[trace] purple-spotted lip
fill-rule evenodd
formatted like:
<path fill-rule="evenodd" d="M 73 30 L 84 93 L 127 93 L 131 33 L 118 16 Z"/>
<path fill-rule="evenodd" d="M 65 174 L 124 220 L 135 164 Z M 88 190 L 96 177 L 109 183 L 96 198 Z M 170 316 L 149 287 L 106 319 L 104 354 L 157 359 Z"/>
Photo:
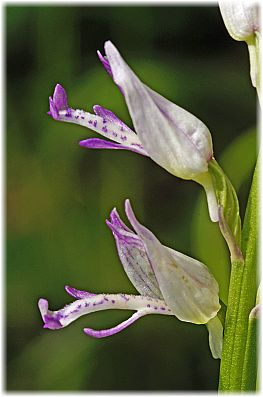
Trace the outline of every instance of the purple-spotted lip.
<path fill-rule="evenodd" d="M 139 295 L 128 295 L 124 293 L 114 294 L 93 294 L 87 291 L 83 291 L 70 287 L 66 286 L 66 291 L 74 294 L 79 299 L 79 294 L 81 294 L 82 299 L 73 302 L 64 306 L 61 310 L 52 311 L 48 309 L 48 301 L 45 299 L 39 299 L 38 304 L 44 324 L 43 328 L 55 330 L 65 327 L 83 315 L 98 311 L 110 309 L 134 310 L 135 312 L 132 316 L 118 325 L 107 330 L 98 330 L 98 331 L 85 327 L 84 332 L 89 335 L 98 338 L 110 336 L 115 334 L 121 331 L 143 316 L 154 313 L 172 315 L 165 306 L 165 302 L 157 298 L 154 299 L 154 303 L 152 303 L 153 298 Z"/>

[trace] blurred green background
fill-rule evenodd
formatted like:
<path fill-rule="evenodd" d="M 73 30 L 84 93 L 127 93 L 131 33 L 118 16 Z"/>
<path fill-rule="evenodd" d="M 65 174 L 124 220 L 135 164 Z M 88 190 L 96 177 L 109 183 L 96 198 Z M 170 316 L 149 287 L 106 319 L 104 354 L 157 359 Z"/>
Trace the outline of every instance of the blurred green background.
<path fill-rule="evenodd" d="M 103 50 L 104 41 L 111 39 L 127 61 L 145 83 L 201 119 L 212 131 L 215 154 L 238 190 L 243 217 L 256 153 L 256 94 L 250 83 L 247 45 L 232 40 L 225 29 L 217 6 L 63 6 L 17 6 L 5 5 L 6 51 L 6 115 L 7 209 L 6 287 L 7 349 L 6 388 L 11 391 L 90 390 L 217 390 L 219 360 L 213 360 L 209 351 L 206 327 L 181 322 L 169 316 L 147 316 L 123 332 L 110 338 L 95 340 L 84 335 L 82 327 L 107 328 L 129 317 L 129 312 L 109 311 L 92 314 L 82 318 L 68 327 L 57 331 L 43 330 L 37 302 L 40 297 L 49 298 L 51 309 L 56 309 L 71 301 L 63 289 L 66 284 L 96 292 L 136 292 L 124 272 L 117 255 L 113 238 L 104 222 L 115 205 L 123 216 L 124 198 L 130 198 L 140 221 L 157 234 L 163 243 L 206 262 L 220 283 L 221 297 L 226 303 L 229 266 L 226 250 L 217 232 L 217 226 L 209 223 L 203 191 L 197 184 L 173 177 L 149 159 L 126 151 L 89 151 L 78 146 L 78 141 L 97 134 L 79 126 L 56 122 L 47 116 L 48 100 L 57 81 L 67 88 L 70 106 L 91 111 L 94 104 L 99 104 L 113 111 L 131 126 L 131 122 L 123 98 L 97 59 L 96 49 Z"/>

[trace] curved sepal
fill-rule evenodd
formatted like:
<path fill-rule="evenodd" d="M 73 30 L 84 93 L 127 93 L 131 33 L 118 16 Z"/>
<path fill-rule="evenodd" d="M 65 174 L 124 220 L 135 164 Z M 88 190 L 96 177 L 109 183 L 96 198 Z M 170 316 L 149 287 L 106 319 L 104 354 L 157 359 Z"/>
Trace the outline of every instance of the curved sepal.
<path fill-rule="evenodd" d="M 210 320 L 206 325 L 209 333 L 209 344 L 210 348 L 213 358 L 217 359 L 221 359 L 222 352 L 223 336 L 223 327 L 221 322 L 217 315 L 215 317 Z"/>
<path fill-rule="evenodd" d="M 219 224 L 221 232 L 227 243 L 230 251 L 232 260 L 238 260 L 243 259 L 242 254 L 240 249 L 241 241 L 241 223 L 239 211 L 239 204 L 237 196 L 234 188 L 230 181 L 227 177 L 224 172 L 214 158 L 209 163 L 209 171 L 212 178 L 218 202 L 218 206 Z"/>
<path fill-rule="evenodd" d="M 218 285 L 216 281 L 205 265 L 196 260 L 162 245 L 152 232 L 138 222 L 132 210 L 129 200 L 126 200 L 126 213 L 129 220 L 138 235 L 144 243 L 147 255 L 153 269 L 165 302 L 171 308 L 173 313 L 182 321 L 190 322 L 198 324 L 206 323 L 215 316 L 220 308 L 218 293 Z"/>

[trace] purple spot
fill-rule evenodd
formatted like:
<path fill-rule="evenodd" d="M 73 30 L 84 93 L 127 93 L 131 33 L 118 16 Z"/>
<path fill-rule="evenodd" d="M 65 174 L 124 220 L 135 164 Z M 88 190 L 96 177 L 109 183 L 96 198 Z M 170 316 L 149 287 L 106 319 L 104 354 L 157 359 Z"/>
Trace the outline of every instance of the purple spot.
<path fill-rule="evenodd" d="M 68 107 L 67 112 L 65 116 L 66 117 L 70 117 L 71 118 L 72 117 L 72 113 L 70 107 L 69 109 Z"/>
<path fill-rule="evenodd" d="M 147 304 L 147 307 L 150 307 L 150 304 Z"/>
<path fill-rule="evenodd" d="M 85 116 L 81 116 L 81 119 L 85 119 Z"/>
<path fill-rule="evenodd" d="M 107 132 L 108 132 L 107 128 L 108 127 L 104 126 L 102 127 L 102 131 Z"/>
<path fill-rule="evenodd" d="M 115 302 L 115 300 L 110 301 L 114 304 Z"/>
<path fill-rule="evenodd" d="M 155 305 L 154 309 L 157 310 L 158 309 Z"/>
<path fill-rule="evenodd" d="M 95 303 L 94 301 L 93 306 L 96 306 L 96 302 Z"/>
<path fill-rule="evenodd" d="M 79 309 L 82 307 L 80 303 L 77 307 Z"/>
<path fill-rule="evenodd" d="M 114 132 L 111 134 L 115 137 L 117 137 L 119 135 L 115 132 Z"/>
<path fill-rule="evenodd" d="M 86 302 L 85 305 L 85 307 L 88 307 L 89 305 L 90 304 Z"/>
<path fill-rule="evenodd" d="M 140 148 L 143 149 L 143 146 L 140 144 L 135 143 L 131 143 L 132 146 L 135 146 Z"/>
<path fill-rule="evenodd" d="M 105 123 L 106 125 L 107 121 L 104 117 L 103 122 L 104 125 Z"/>
<path fill-rule="evenodd" d="M 124 128 L 122 127 L 121 126 L 120 131 L 124 131 Z"/>
<path fill-rule="evenodd" d="M 122 136 L 121 134 L 121 139 L 122 141 L 126 141 L 127 139 L 127 137 L 126 136 Z"/>
<path fill-rule="evenodd" d="M 89 125 L 90 124 L 93 124 L 93 121 L 92 120 L 88 120 Z"/>
<path fill-rule="evenodd" d="M 104 298 L 105 301 L 109 301 L 109 299 L 105 297 Z"/>
<path fill-rule="evenodd" d="M 46 315 L 44 317 L 45 325 L 44 323 L 44 328 L 53 329 L 57 329 L 62 328 L 62 326 L 58 318 L 53 318 L 52 316 Z"/>
<path fill-rule="evenodd" d="M 77 119 L 80 117 L 77 115 L 74 117 Z"/>
<path fill-rule="evenodd" d="M 161 310 L 166 310 L 165 307 L 161 307 Z"/>
<path fill-rule="evenodd" d="M 96 119 L 93 123 L 94 127 L 98 126 L 97 125 L 97 121 Z"/>

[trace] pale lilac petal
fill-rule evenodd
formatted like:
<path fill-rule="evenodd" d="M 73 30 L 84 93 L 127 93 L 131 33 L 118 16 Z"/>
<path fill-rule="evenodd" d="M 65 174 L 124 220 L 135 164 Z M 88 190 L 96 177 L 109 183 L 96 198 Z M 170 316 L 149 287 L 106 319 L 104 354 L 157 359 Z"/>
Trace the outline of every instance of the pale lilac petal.
<path fill-rule="evenodd" d="M 114 235 L 118 240 L 123 240 L 125 244 L 130 244 L 139 248 L 141 248 L 144 246 L 143 245 L 139 237 L 133 232 L 127 231 L 121 227 L 117 226 L 116 225 L 111 223 L 110 221 L 106 220 L 106 223 L 109 228 L 110 228 Z"/>
<path fill-rule="evenodd" d="M 98 49 L 97 54 L 103 66 L 109 75 L 112 77 L 112 71 L 109 63 L 107 57 L 102 55 L 100 51 Z"/>
<path fill-rule="evenodd" d="M 165 301 L 180 320 L 199 324 L 206 323 L 215 316 L 220 308 L 218 292 L 218 285 L 216 281 L 205 265 L 196 260 L 162 245 L 152 232 L 138 222 L 132 210 L 129 200 L 126 200 L 125 205 L 126 213 L 129 220 L 138 235 L 144 243 L 147 255 L 154 271 L 160 290 Z"/>
<path fill-rule="evenodd" d="M 210 133 L 205 125 L 194 116 L 170 102 L 144 85 L 132 71 L 122 58 L 117 50 L 110 41 L 105 43 L 105 51 L 112 70 L 114 82 L 122 88 L 124 92 L 126 101 L 135 129 L 142 144 L 147 153 L 154 161 L 173 174 L 186 179 L 194 179 L 196 175 L 208 171 L 207 159 L 211 158 L 212 150 Z"/>
<path fill-rule="evenodd" d="M 113 215 L 110 217 L 114 219 L 114 223 L 107 221 L 106 222 L 112 231 L 115 239 L 119 257 L 126 273 L 132 283 L 139 293 L 145 296 L 162 299 L 162 294 L 159 288 L 157 280 L 146 253 L 144 245 L 140 238 L 136 234 L 125 227 L 123 227 L 117 211 L 115 210 Z"/>
<path fill-rule="evenodd" d="M 44 320 L 44 316 L 47 314 L 48 308 L 48 301 L 45 299 L 41 299 L 43 298 L 39 299 L 38 304 L 39 309 L 43 320 Z"/>
<path fill-rule="evenodd" d="M 152 313 L 151 311 L 147 310 L 142 310 L 135 313 L 128 319 L 121 323 L 116 326 L 109 329 L 101 330 L 95 330 L 91 328 L 84 328 L 84 332 L 88 335 L 97 338 L 102 338 L 114 335 L 115 334 L 120 332 L 132 324 L 136 321 L 141 317 Z"/>
<path fill-rule="evenodd" d="M 112 78 L 113 76 L 111 67 L 108 60 L 106 56 L 104 56 L 99 52 L 101 51 L 97 51 L 97 52 L 99 59 L 101 62 L 104 68 L 110 76 Z M 122 94 L 123 96 L 124 94 L 123 90 L 121 86 L 117 84 L 117 85 L 119 89 Z"/>
<path fill-rule="evenodd" d="M 129 232 L 133 233 L 133 232 L 121 219 L 117 211 L 116 207 L 111 211 L 110 216 L 110 220 L 113 225 L 123 229 Z"/>
<path fill-rule="evenodd" d="M 213 155 L 212 142 L 212 138 L 210 133 L 208 129 L 205 124 L 193 115 L 188 112 L 170 101 L 145 85 L 144 86 L 156 105 L 159 109 L 170 121 L 177 131 L 177 132 L 181 134 L 183 138 L 189 140 L 189 146 L 193 145 L 201 155 L 207 162 L 212 159 Z M 184 154 L 187 156 L 187 153 Z"/>
<path fill-rule="evenodd" d="M 79 290 L 69 286 L 65 286 L 65 289 L 68 294 L 76 298 L 77 299 L 82 299 L 88 297 L 95 296 L 98 295 L 90 292 Z"/>
<path fill-rule="evenodd" d="M 83 140 L 79 142 L 79 146 L 91 149 L 108 149 L 127 150 L 132 151 L 142 155 L 147 156 L 146 152 L 140 146 L 135 144 L 132 146 L 127 146 L 109 141 L 103 140 L 99 138 L 88 138 L 90 139 Z"/>

